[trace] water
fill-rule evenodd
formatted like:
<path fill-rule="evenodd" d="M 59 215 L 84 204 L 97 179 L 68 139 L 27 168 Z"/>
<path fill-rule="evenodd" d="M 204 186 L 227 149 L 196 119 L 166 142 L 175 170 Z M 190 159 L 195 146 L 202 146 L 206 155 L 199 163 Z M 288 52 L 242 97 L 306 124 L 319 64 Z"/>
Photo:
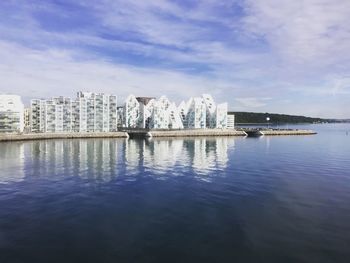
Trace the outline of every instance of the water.
<path fill-rule="evenodd" d="M 184 139 L 125 140 L 106 139 L 60 140 L 0 143 L 0 262 L 216 262 L 350 262 L 350 124 L 332 125 L 316 125 L 309 127 L 320 132 L 315 136 L 293 136 L 246 138 L 206 138 Z"/>

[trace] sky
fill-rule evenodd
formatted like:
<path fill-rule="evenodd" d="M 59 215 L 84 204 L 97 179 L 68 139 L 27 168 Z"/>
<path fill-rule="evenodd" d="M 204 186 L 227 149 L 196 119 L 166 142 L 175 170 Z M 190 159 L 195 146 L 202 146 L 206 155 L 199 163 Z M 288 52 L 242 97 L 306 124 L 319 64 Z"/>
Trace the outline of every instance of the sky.
<path fill-rule="evenodd" d="M 128 94 L 157 97 L 164 95 L 178 103 L 192 96 L 199 96 L 204 93 L 210 93 L 217 102 L 228 102 L 231 111 L 271 112 L 330 118 L 350 118 L 350 1 L 344 0 L 208 0 L 204 1 L 164 0 L 44 0 L 1 0 L 0 5 L 0 93 L 21 95 L 27 105 L 31 99 L 61 96 L 75 97 L 77 90 L 117 94 L 120 105 Z"/>

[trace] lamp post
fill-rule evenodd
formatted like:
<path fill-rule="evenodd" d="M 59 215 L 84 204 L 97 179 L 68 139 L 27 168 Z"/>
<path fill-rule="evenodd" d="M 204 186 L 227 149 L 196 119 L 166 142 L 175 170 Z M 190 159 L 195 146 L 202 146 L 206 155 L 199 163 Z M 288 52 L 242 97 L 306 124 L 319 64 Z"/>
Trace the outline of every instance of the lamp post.
<path fill-rule="evenodd" d="M 266 117 L 267 125 L 268 130 L 269 129 L 269 125 L 270 117 Z"/>

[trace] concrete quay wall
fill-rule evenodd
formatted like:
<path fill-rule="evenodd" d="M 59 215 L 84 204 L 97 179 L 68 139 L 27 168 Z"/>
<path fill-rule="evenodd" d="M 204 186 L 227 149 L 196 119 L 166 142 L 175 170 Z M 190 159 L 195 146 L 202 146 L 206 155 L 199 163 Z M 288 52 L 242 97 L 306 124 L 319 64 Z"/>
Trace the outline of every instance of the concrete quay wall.
<path fill-rule="evenodd" d="M 224 129 L 194 129 L 190 130 L 184 129 L 186 130 L 155 130 L 139 132 L 136 132 L 137 136 L 132 132 L 123 131 L 117 132 L 110 132 L 88 133 L 41 133 L 19 134 L 0 134 L 0 142 L 5 141 L 16 141 L 37 140 L 60 139 L 90 138 L 129 138 L 129 133 L 131 138 L 138 137 L 142 138 L 149 137 L 189 137 L 222 136 L 247 136 L 247 134 L 244 130 Z M 263 135 L 267 136 L 274 135 L 312 135 L 317 133 L 311 130 L 259 130 L 258 132 Z"/>
<path fill-rule="evenodd" d="M 175 130 L 161 131 L 153 130 L 148 132 L 146 136 L 149 137 L 188 137 L 207 136 L 246 136 L 247 134 L 243 131 L 239 131 L 232 129 L 196 129 L 190 130 L 187 129 L 183 130 Z"/>
<path fill-rule="evenodd" d="M 262 130 L 259 132 L 263 135 L 269 135 L 267 136 L 274 135 L 311 135 L 318 134 L 314 131 L 310 130 Z"/>
<path fill-rule="evenodd" d="M 59 139 L 63 139 L 86 138 L 128 138 L 128 134 L 125 132 L 99 132 L 97 133 L 41 133 L 19 134 L 0 134 L 0 142 L 3 141 L 15 141 L 32 140 L 36 140 Z"/>

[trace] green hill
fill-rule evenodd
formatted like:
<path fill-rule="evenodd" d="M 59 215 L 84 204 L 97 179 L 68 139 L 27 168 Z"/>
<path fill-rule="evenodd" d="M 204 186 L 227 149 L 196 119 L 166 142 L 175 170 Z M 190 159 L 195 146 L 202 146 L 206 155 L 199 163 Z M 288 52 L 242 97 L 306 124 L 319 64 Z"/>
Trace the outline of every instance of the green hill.
<path fill-rule="evenodd" d="M 246 112 L 228 112 L 228 114 L 234 114 L 235 116 L 235 123 L 239 124 L 240 123 L 267 123 L 266 118 L 269 117 L 270 119 L 269 123 L 315 123 L 332 122 L 336 122 L 336 120 L 325 119 L 319 118 L 314 118 L 310 117 L 300 116 L 281 114 L 264 113 Z"/>

